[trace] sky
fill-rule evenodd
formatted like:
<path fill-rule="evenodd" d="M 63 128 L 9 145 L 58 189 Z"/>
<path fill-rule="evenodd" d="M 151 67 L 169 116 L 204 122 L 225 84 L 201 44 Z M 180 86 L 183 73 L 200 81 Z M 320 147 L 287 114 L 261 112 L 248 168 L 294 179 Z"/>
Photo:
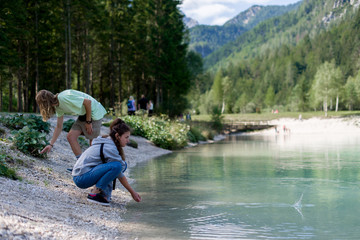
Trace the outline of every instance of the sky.
<path fill-rule="evenodd" d="M 186 16 L 192 18 L 196 20 L 201 24 L 212 25 L 223 25 L 225 22 L 254 5 L 286 5 L 298 2 L 301 0 L 183 0 L 182 5 L 181 3 L 180 8 Z"/>

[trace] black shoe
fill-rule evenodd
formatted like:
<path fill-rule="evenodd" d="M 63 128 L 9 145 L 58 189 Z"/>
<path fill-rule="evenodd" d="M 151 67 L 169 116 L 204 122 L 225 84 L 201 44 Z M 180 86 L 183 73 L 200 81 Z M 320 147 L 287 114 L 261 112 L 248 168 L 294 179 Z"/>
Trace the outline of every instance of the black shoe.
<path fill-rule="evenodd" d="M 104 206 L 108 206 L 110 205 L 109 200 L 108 202 L 102 194 L 95 194 L 89 193 L 87 197 L 87 199 L 90 203 L 91 202 L 103 205 Z"/>

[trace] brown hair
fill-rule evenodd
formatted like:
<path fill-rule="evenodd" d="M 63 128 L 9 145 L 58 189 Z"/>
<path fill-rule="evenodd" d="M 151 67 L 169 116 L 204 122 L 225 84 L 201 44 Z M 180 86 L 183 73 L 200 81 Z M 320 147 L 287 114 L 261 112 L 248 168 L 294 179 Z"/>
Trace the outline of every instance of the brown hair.
<path fill-rule="evenodd" d="M 131 131 L 129 130 L 131 130 L 129 126 L 127 126 L 125 122 L 119 118 L 116 118 L 110 125 L 110 133 L 111 134 L 107 135 L 111 137 L 115 144 L 119 152 L 119 154 L 124 161 L 125 161 L 125 155 L 123 149 L 118 141 L 115 136 L 117 132 L 121 137 L 124 133 Z M 107 137 L 107 136 L 103 136 L 103 137 Z"/>
<path fill-rule="evenodd" d="M 37 93 L 36 98 L 35 98 L 40 110 L 40 114 L 42 115 L 43 121 L 47 121 L 55 112 L 55 105 L 58 105 L 59 103 L 58 99 L 57 98 L 57 94 L 55 95 L 49 91 L 47 90 L 41 90 Z"/>

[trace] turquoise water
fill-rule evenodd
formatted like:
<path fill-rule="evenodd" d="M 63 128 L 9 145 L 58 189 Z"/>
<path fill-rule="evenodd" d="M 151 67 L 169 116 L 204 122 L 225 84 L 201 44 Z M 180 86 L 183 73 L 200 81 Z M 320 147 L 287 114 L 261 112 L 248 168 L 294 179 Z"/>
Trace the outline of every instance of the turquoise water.
<path fill-rule="evenodd" d="M 133 238 L 144 239 L 360 239 L 360 148 L 360 136 L 268 136 L 243 136 L 232 136 L 221 142 L 188 149 L 141 164 L 132 169 L 131 177 L 137 181 L 133 186 L 142 195 L 143 203 L 129 203 L 124 221 L 135 223 L 136 227 L 132 231 Z"/>

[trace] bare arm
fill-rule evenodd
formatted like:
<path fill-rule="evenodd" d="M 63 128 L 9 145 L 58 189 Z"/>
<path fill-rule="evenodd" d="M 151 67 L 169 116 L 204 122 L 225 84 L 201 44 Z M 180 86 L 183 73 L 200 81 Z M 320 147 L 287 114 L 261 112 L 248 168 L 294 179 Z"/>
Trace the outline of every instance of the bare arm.
<path fill-rule="evenodd" d="M 85 108 L 86 112 L 86 121 L 91 123 L 85 123 L 86 131 L 89 133 L 87 134 L 92 134 L 92 126 L 91 119 L 92 121 L 91 116 L 91 100 L 87 99 L 84 99 L 83 104 Z"/>
<path fill-rule="evenodd" d="M 121 177 L 118 178 L 122 185 L 131 193 L 132 197 L 136 202 L 140 202 L 141 201 L 141 197 L 138 193 L 134 191 L 128 182 L 126 177 L 124 175 L 123 177 L 119 178 Z"/>
<path fill-rule="evenodd" d="M 57 123 L 55 128 L 54 131 L 52 138 L 50 141 L 50 145 L 48 145 L 40 152 L 41 154 L 44 153 L 50 152 L 53 146 L 56 141 L 62 130 L 63 124 L 63 116 L 57 118 Z"/>

